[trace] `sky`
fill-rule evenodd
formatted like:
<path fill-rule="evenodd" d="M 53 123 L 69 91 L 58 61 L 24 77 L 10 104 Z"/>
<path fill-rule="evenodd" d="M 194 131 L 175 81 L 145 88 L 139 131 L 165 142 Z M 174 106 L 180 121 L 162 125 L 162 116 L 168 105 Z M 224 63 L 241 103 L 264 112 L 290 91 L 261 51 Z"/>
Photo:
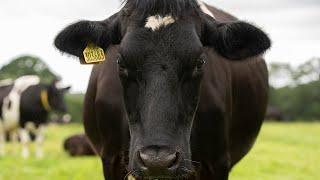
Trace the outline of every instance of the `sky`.
<path fill-rule="evenodd" d="M 0 66 L 6 64 L 11 60 L 16 57 L 29 54 L 38 56 L 42 59 L 50 66 L 53 71 L 62 76 L 64 84 L 72 85 L 74 92 L 85 92 L 92 67 L 87 65 L 80 65 L 77 59 L 69 56 L 63 55 L 53 46 L 53 40 L 57 33 L 67 25 L 78 20 L 101 20 L 105 19 L 119 10 L 120 6 L 120 0 L 1 0 L 0 13 Z M 265 54 L 267 63 L 276 62 L 291 63 L 294 67 L 313 57 L 320 57 L 320 0 L 261 0 L 257 1 L 253 0 L 203 0 L 206 2 L 224 10 L 236 16 L 241 19 L 254 24 L 261 28 L 269 34 L 273 42 L 272 49 Z"/>

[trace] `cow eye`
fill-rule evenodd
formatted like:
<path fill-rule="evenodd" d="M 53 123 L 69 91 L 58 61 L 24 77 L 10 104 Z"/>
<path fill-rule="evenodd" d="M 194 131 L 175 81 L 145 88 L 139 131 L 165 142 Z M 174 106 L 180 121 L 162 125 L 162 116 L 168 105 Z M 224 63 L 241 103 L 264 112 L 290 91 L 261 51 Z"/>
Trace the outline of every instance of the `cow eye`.
<path fill-rule="evenodd" d="M 196 62 L 196 68 L 198 68 L 198 69 L 202 68 L 202 67 L 205 63 L 205 62 L 204 58 L 199 58 Z"/>
<path fill-rule="evenodd" d="M 128 77 L 128 70 L 125 65 L 122 59 L 122 57 L 123 56 L 119 55 L 117 61 L 117 62 L 119 69 L 118 67 L 119 71 L 119 75 L 122 77 Z"/>
<path fill-rule="evenodd" d="M 192 71 L 192 76 L 193 78 L 197 78 L 202 76 L 203 72 L 202 68 L 205 63 L 205 62 L 204 58 L 200 58 L 196 60 L 194 66 L 193 73 Z"/>
<path fill-rule="evenodd" d="M 124 66 L 123 60 L 121 59 L 123 59 L 121 54 L 118 54 L 118 56 L 117 61 L 116 61 L 119 66 Z"/>

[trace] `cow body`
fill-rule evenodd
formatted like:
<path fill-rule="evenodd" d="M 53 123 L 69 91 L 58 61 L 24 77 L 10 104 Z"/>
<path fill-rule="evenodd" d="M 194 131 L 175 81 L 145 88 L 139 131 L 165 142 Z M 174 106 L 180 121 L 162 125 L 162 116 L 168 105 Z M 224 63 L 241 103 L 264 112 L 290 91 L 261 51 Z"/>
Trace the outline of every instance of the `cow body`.
<path fill-rule="evenodd" d="M 11 83 L 5 84 L 0 87 L 0 137 L 0 143 L 1 155 L 4 155 L 4 137 L 8 135 L 13 143 L 17 143 L 18 137 L 23 147 L 22 152 L 22 156 L 26 159 L 29 155 L 28 144 L 30 141 L 30 135 L 35 135 L 35 140 L 37 144 L 37 150 L 36 154 L 39 159 L 43 155 L 41 146 L 44 139 L 44 126 L 47 121 L 48 113 L 52 110 L 51 107 L 60 110 L 65 111 L 65 107 L 64 102 L 61 102 L 59 106 L 50 106 L 50 101 L 53 102 L 53 97 L 50 95 L 57 94 L 58 90 L 51 85 L 47 85 L 40 83 L 40 78 L 36 76 L 22 76 Z"/>
<path fill-rule="evenodd" d="M 262 57 L 255 57 L 245 62 L 228 62 L 211 49 L 206 49 L 206 56 L 210 59 L 218 59 L 217 61 L 206 61 L 205 71 L 198 110 L 196 114 L 191 137 L 192 157 L 192 161 L 201 162 L 203 167 L 200 173 L 200 180 L 211 179 L 219 179 L 219 174 L 211 172 L 214 170 L 223 173 L 230 170 L 234 164 L 244 157 L 253 145 L 261 126 L 263 119 L 267 102 L 268 82 L 267 67 Z M 118 46 L 112 46 L 107 51 L 108 59 L 103 63 L 95 66 L 92 72 L 85 100 L 84 113 L 84 123 L 88 134 L 92 141 L 96 146 L 97 150 L 103 158 L 104 167 L 112 166 L 115 172 L 111 172 L 113 179 L 121 179 L 127 174 L 125 156 L 129 147 L 129 133 L 125 107 L 123 101 L 122 87 L 117 72 L 117 60 Z M 225 12 L 216 11 L 212 11 L 219 20 L 224 21 L 230 21 L 234 20 L 221 13 Z M 105 168 L 105 172 L 110 171 Z"/>
<path fill-rule="evenodd" d="M 102 160 L 105 178 L 113 180 L 127 179 L 173 179 L 226 180 L 232 167 L 246 155 L 254 143 L 260 129 L 266 109 L 268 90 L 268 78 L 267 67 L 261 54 L 270 47 L 270 40 L 262 31 L 248 24 L 237 23 L 236 18 L 214 7 L 191 0 L 180 1 L 176 0 L 151 1 L 147 0 L 128 0 L 124 7 L 120 12 L 101 22 L 82 21 L 68 27 L 57 36 L 55 44 L 62 51 L 83 58 L 81 54 L 87 43 L 93 42 L 106 49 L 107 60 L 93 68 L 84 103 L 84 124 L 86 133 Z M 224 33 L 219 34 L 222 28 Z"/>

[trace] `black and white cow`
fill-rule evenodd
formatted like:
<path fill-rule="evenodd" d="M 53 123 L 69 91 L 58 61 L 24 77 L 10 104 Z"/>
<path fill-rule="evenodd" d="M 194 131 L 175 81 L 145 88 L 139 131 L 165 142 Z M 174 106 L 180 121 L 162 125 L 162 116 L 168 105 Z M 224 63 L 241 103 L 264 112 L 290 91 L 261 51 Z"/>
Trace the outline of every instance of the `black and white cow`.
<path fill-rule="evenodd" d="M 0 81 L 0 156 L 4 156 L 5 152 L 4 146 L 6 134 L 9 134 L 10 138 L 13 143 L 17 142 L 18 138 L 19 138 L 22 145 L 22 156 L 26 159 L 29 155 L 28 145 L 30 141 L 30 134 L 34 134 L 36 143 L 37 144 L 36 155 L 40 159 L 43 155 L 42 146 L 44 139 L 44 126 L 47 120 L 48 113 L 54 110 L 64 112 L 66 111 L 66 105 L 63 98 L 66 91 L 70 89 L 70 87 L 59 87 L 59 83 L 56 79 L 49 85 L 41 83 L 39 76 L 30 75 L 26 76 L 23 76 L 11 82 L 7 80 L 3 81 Z"/>

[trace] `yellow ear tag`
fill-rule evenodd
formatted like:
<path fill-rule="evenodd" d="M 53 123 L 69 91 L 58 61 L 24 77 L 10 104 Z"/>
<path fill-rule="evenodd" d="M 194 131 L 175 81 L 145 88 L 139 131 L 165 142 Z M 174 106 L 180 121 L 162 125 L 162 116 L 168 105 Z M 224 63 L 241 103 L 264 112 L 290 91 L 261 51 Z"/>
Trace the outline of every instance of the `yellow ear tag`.
<path fill-rule="evenodd" d="M 135 178 L 131 175 L 129 175 L 128 178 L 128 180 L 136 180 L 136 178 Z"/>
<path fill-rule="evenodd" d="M 83 52 L 84 58 L 86 64 L 95 64 L 103 62 L 106 59 L 105 54 L 103 49 L 95 45 L 90 43 L 91 44 L 88 44 L 86 48 L 85 48 Z"/>

